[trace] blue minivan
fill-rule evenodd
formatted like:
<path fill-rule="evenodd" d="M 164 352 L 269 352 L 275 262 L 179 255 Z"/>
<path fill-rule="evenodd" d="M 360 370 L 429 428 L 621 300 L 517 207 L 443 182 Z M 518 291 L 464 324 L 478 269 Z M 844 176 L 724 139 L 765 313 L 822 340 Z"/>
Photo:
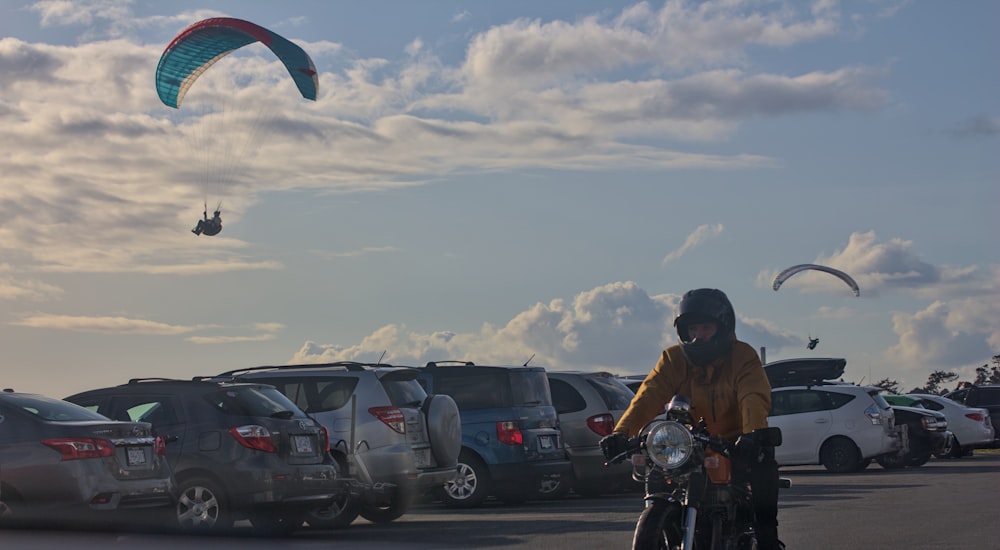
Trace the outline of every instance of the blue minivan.
<path fill-rule="evenodd" d="M 428 393 L 450 395 L 460 410 L 462 429 L 462 446 L 458 461 L 458 475 L 436 491 L 436 496 L 446 505 L 452 507 L 474 507 L 480 505 L 489 495 L 511 504 L 537 497 L 541 482 L 551 477 L 569 475 L 573 469 L 564 448 L 556 411 L 553 407 L 548 379 L 544 368 L 533 366 L 484 366 L 462 361 L 427 362 L 417 378 Z"/>

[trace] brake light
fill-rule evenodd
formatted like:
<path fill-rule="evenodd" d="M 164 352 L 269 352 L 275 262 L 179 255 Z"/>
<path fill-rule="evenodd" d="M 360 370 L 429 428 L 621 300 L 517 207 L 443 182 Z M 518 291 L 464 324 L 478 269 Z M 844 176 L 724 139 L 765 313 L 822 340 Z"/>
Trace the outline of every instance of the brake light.
<path fill-rule="evenodd" d="M 330 444 L 330 440 L 328 431 L 325 426 L 320 425 L 323 435 L 323 444 L 325 452 L 330 452 L 331 449 Z"/>
<path fill-rule="evenodd" d="M 48 439 L 40 441 L 45 445 L 59 452 L 63 461 L 92 458 L 110 457 L 115 454 L 114 448 L 111 442 L 103 439 L 87 438 L 58 438 L 56 439 Z"/>
<path fill-rule="evenodd" d="M 882 415 L 877 405 L 873 404 L 865 408 L 864 414 L 869 418 L 870 422 L 874 425 L 878 425 L 882 424 Z"/>
<path fill-rule="evenodd" d="M 977 422 L 983 422 L 986 418 L 984 414 L 978 413 L 969 413 L 965 415 L 966 417 Z"/>
<path fill-rule="evenodd" d="M 154 451 L 156 455 L 162 456 L 166 456 L 166 444 L 165 440 L 161 437 L 157 436 L 154 443 Z"/>
<path fill-rule="evenodd" d="M 500 442 L 509 445 L 523 445 L 523 435 L 516 421 L 500 421 L 496 423 L 497 431 L 497 437 Z"/>
<path fill-rule="evenodd" d="M 387 406 L 381 407 L 373 407 L 368 409 L 368 412 L 376 418 L 398 433 L 402 434 L 406 434 L 405 418 L 402 412 L 397 407 Z"/>
<path fill-rule="evenodd" d="M 265 427 L 258 425 L 246 425 L 242 426 L 230 427 L 229 432 L 242 446 L 252 449 L 267 452 L 276 452 L 277 450 L 269 432 Z"/>
<path fill-rule="evenodd" d="M 614 420 L 612 415 L 607 413 L 596 415 L 587 419 L 587 424 L 590 429 L 598 435 L 602 436 L 606 436 L 611 434 L 614 427 Z"/>

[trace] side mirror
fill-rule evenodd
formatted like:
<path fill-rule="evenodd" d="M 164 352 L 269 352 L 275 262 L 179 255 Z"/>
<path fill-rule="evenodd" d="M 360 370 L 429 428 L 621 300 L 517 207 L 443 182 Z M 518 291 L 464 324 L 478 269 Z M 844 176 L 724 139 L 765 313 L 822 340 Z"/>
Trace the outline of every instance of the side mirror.
<path fill-rule="evenodd" d="M 766 447 L 776 447 L 782 445 L 782 435 L 780 427 L 768 427 L 758 429 L 753 432 L 754 441 L 760 445 Z"/>

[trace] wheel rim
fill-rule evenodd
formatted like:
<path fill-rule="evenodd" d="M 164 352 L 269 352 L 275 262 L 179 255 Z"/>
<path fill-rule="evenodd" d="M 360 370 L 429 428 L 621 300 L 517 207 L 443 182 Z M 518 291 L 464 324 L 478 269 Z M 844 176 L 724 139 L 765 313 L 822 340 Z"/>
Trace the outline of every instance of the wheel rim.
<path fill-rule="evenodd" d="M 556 475 L 551 476 L 547 476 L 542 479 L 539 490 L 539 493 L 543 495 L 549 495 L 557 493 L 561 488 L 562 481 L 560 476 Z"/>
<path fill-rule="evenodd" d="M 218 521 L 220 512 L 220 506 L 217 496 L 209 489 L 203 486 L 194 486 L 187 488 L 179 497 L 177 507 L 177 513 L 178 521 L 181 527 L 193 529 L 214 527 Z"/>
<path fill-rule="evenodd" d="M 461 462 L 457 464 L 457 475 L 452 479 L 445 483 L 445 491 L 450 498 L 457 500 L 464 500 L 469 498 L 476 493 L 478 486 L 478 478 L 475 471 L 470 465 Z"/>

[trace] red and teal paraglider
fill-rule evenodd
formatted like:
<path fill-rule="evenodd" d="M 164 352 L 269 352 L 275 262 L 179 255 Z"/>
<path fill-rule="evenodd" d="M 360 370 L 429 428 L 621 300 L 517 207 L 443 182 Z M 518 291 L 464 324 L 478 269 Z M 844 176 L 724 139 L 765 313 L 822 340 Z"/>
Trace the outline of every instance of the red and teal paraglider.
<path fill-rule="evenodd" d="M 318 87 L 317 71 L 312 60 L 302 48 L 270 30 L 248 21 L 232 18 L 210 18 L 193 24 L 180 32 L 166 48 L 161 57 L 157 67 L 155 80 L 157 93 L 162 102 L 169 107 L 178 108 L 188 90 L 201 74 L 217 61 L 231 52 L 253 43 L 259 42 L 268 47 L 285 66 L 303 97 L 310 100 L 316 100 Z"/>

